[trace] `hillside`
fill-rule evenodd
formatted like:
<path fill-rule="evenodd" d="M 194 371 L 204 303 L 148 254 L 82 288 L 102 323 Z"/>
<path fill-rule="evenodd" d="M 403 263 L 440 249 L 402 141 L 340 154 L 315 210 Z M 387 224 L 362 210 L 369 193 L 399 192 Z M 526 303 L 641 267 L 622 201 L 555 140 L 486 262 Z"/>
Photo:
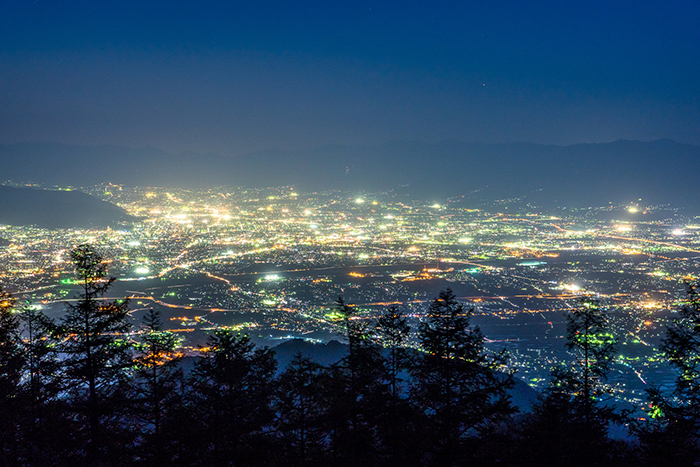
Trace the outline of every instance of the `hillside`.
<path fill-rule="evenodd" d="M 292 339 L 281 344 L 273 348 L 278 364 L 279 371 L 283 371 L 291 362 L 295 355 L 300 354 L 321 365 L 328 366 L 338 362 L 347 355 L 348 347 L 346 345 L 334 340 L 324 344 L 316 344 L 305 341 L 301 339 Z M 538 392 L 524 382 L 515 376 L 514 381 L 514 387 L 508 391 L 512 402 L 522 412 L 529 412 L 537 401 Z M 405 375 L 406 379 L 410 376 Z"/>
<path fill-rule="evenodd" d="M 100 200 L 84 193 L 75 191 L 56 191 L 0 186 L 0 224 L 21 225 L 34 225 L 39 227 L 52 229 L 61 228 L 89 228 L 111 226 L 115 226 L 121 222 L 127 222 L 135 220 L 125 210 L 115 205 Z"/>

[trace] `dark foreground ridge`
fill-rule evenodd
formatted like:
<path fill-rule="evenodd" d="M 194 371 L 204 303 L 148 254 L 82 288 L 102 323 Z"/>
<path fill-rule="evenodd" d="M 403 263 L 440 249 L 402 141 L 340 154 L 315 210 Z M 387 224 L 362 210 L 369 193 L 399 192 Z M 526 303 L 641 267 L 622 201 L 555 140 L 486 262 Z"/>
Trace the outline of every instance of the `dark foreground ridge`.
<path fill-rule="evenodd" d="M 349 346 L 334 339 L 324 344 L 311 342 L 301 339 L 291 339 L 272 348 L 278 364 L 278 372 L 288 368 L 294 359 L 298 355 L 322 366 L 328 367 L 339 364 L 342 360 L 348 356 Z M 514 377 L 513 386 L 506 390 L 512 405 L 522 412 L 530 412 L 538 400 L 538 392 L 518 377 Z M 402 377 L 406 381 L 410 380 L 410 373 L 406 372 Z M 386 349 L 383 353 L 386 358 L 390 357 Z M 414 352 L 414 359 L 419 356 Z M 508 377 L 504 373 L 503 378 Z"/>
<path fill-rule="evenodd" d="M 121 222 L 127 222 L 135 220 L 124 209 L 81 192 L 73 191 L 56 191 L 0 186 L 0 224 L 21 225 L 25 226 L 34 225 L 38 227 L 51 229 L 62 228 L 90 228 L 114 226 Z"/>

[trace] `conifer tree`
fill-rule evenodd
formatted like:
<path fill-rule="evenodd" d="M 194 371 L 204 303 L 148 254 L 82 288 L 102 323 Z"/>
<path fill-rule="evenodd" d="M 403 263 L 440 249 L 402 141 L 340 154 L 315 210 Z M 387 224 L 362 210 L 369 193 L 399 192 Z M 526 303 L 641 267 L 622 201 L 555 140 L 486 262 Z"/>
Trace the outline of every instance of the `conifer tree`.
<path fill-rule="evenodd" d="M 26 361 L 22 389 L 22 401 L 23 407 L 22 426 L 24 443 L 22 444 L 23 456 L 29 465 L 49 465 L 54 458 L 70 459 L 75 448 L 71 438 L 74 431 L 71 420 L 66 416 L 66 402 L 61 396 L 63 388 L 61 370 L 61 363 L 58 354 L 57 324 L 42 311 L 26 303 L 19 312 L 21 326 L 22 346 Z"/>
<path fill-rule="evenodd" d="M 0 288 L 0 465 L 17 465 L 18 449 L 17 440 L 19 436 L 17 429 L 22 409 L 20 402 L 20 384 L 25 365 L 25 358 L 22 351 L 20 329 L 20 321 L 15 309 L 16 299 Z"/>
<path fill-rule="evenodd" d="M 24 365 L 24 356 L 22 352 L 21 340 L 20 323 L 19 315 L 15 311 L 16 299 L 6 292 L 0 289 L 0 396 L 3 401 L 10 400 L 18 389 Z"/>
<path fill-rule="evenodd" d="M 401 382 L 399 373 L 406 368 L 407 356 L 405 345 L 410 329 L 403 311 L 401 311 L 395 306 L 390 306 L 378 320 L 378 330 L 380 338 L 380 342 L 385 348 L 389 350 L 389 356 L 387 360 L 387 369 L 391 390 L 392 404 L 397 403 L 399 396 L 399 386 Z"/>
<path fill-rule="evenodd" d="M 324 459 L 325 451 L 325 439 L 327 435 L 325 420 L 328 414 L 327 399 L 323 389 L 328 386 L 328 374 L 322 366 L 299 354 L 295 356 L 286 370 L 280 375 L 276 395 L 277 430 L 286 464 L 291 465 L 325 465 Z"/>
<path fill-rule="evenodd" d="M 385 405 L 380 421 L 380 427 L 378 431 L 384 451 L 385 465 L 413 465 L 418 459 L 420 440 L 417 434 L 417 426 L 420 422 L 420 414 L 415 409 L 408 397 L 402 376 L 402 372 L 408 370 L 411 362 L 406 346 L 410 330 L 405 314 L 395 306 L 387 308 L 377 322 L 377 330 L 379 337 L 379 341 L 383 346 L 387 355 L 384 359 L 385 377 L 390 390 L 389 403 Z"/>
<path fill-rule="evenodd" d="M 183 376 L 183 372 L 179 365 L 182 355 L 178 350 L 181 341 L 174 333 L 163 330 L 160 312 L 151 308 L 144 317 L 135 356 L 136 371 L 134 375 L 135 383 L 135 396 L 132 402 L 143 431 L 148 435 L 145 444 L 145 457 L 153 459 L 161 459 L 164 455 L 165 441 L 163 437 L 163 423 L 165 418 L 172 410 L 174 405 L 182 402 L 178 397 L 178 386 Z"/>
<path fill-rule="evenodd" d="M 419 408 L 429 417 L 424 436 L 431 441 L 433 452 L 427 462 L 432 465 L 453 466 L 464 456 L 463 448 L 467 438 L 472 437 L 491 422 L 508 415 L 513 411 L 505 390 L 512 385 L 512 379 L 504 374 L 497 374 L 496 370 L 507 362 L 504 353 L 489 355 L 484 348 L 484 337 L 479 328 L 470 326 L 470 319 L 473 312 L 457 300 L 451 289 L 441 292 L 430 306 L 427 320 L 420 325 L 419 338 L 423 353 L 412 370 L 414 381 L 412 395 Z"/>
<path fill-rule="evenodd" d="M 91 245 L 83 244 L 72 249 L 70 253 L 75 269 L 80 291 L 74 303 L 67 303 L 67 310 L 60 327 L 62 342 L 61 351 L 64 355 L 66 383 L 74 410 L 86 426 L 86 451 L 89 461 L 95 463 L 112 455 L 103 452 L 109 443 L 114 443 L 114 455 L 122 453 L 124 448 L 117 449 L 116 445 L 126 442 L 117 436 L 124 427 L 119 418 L 123 412 L 123 394 L 125 370 L 131 366 L 131 347 L 127 336 L 130 326 L 126 319 L 129 310 L 127 300 L 109 301 L 102 299 L 114 282 L 116 278 L 107 278 L 106 265 L 102 257 Z M 108 437 L 106 432 L 108 425 L 111 431 Z"/>
<path fill-rule="evenodd" d="M 651 406 L 649 423 L 639 427 L 638 431 L 647 465 L 657 465 L 668 460 L 678 465 L 692 465 L 700 460 L 700 283 L 685 282 L 687 298 L 668 328 L 662 342 L 661 349 L 665 357 L 677 373 L 673 394 L 663 394 L 659 388 L 653 388 L 648 391 Z"/>
<path fill-rule="evenodd" d="M 617 340 L 609 329 L 608 320 L 598 301 L 587 297 L 580 300 L 579 305 L 570 312 L 567 317 L 567 348 L 575 354 L 574 366 L 559 379 L 570 394 L 576 395 L 574 399 L 580 408 L 579 414 L 584 424 L 590 429 L 608 419 L 609 414 L 598 404 L 600 397 L 608 392 L 604 385 L 616 352 Z"/>
<path fill-rule="evenodd" d="M 207 442 L 202 454 L 205 465 L 221 466 L 226 465 L 237 466 L 260 465 L 260 460 L 268 457 L 272 440 L 271 429 L 274 419 L 272 408 L 272 397 L 274 393 L 276 362 L 273 352 L 269 348 L 256 349 L 249 337 L 224 329 L 219 329 L 210 338 L 202 356 L 197 360 L 193 376 L 192 388 L 197 399 L 195 408 L 204 422 Z"/>
<path fill-rule="evenodd" d="M 365 465 L 376 457 L 376 439 L 374 435 L 379 418 L 385 405 L 387 389 L 384 378 L 383 363 L 380 347 L 375 344 L 372 338 L 372 328 L 367 322 L 357 318 L 353 307 L 347 304 L 340 296 L 336 304 L 336 310 L 342 317 L 342 324 L 348 343 L 348 355 L 331 368 L 330 413 L 329 412 L 331 447 L 331 453 L 334 457 L 334 462 L 344 465 Z"/>
<path fill-rule="evenodd" d="M 27 304 L 20 312 L 22 343 L 26 360 L 26 379 L 25 388 L 28 396 L 30 417 L 38 422 L 40 417 L 38 413 L 42 405 L 54 401 L 61 391 L 60 370 L 60 363 L 57 349 L 58 341 L 56 335 L 58 330 L 55 322 L 41 311 Z"/>
<path fill-rule="evenodd" d="M 565 465 L 579 462 L 588 465 L 605 465 L 609 460 L 611 443 L 606 434 L 611 422 L 624 420 L 626 413 L 616 411 L 610 400 L 610 390 L 605 384 L 615 353 L 617 340 L 610 331 L 607 317 L 598 300 L 584 296 L 567 315 L 566 345 L 575 358 L 569 368 L 560 368 L 553 371 L 550 387 L 546 389 L 525 426 L 524 458 L 531 462 L 540 462 L 546 465 Z"/>

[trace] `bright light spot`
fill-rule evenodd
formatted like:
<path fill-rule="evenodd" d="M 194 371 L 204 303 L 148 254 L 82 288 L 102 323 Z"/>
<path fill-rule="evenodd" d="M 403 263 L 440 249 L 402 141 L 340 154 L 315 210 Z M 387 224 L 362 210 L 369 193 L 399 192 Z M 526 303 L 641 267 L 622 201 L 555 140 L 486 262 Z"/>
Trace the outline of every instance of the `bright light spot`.
<path fill-rule="evenodd" d="M 279 275 L 277 274 L 269 274 L 265 276 L 265 280 L 270 281 L 279 280 L 281 279 Z"/>
<path fill-rule="evenodd" d="M 458 239 L 459 243 L 466 243 L 464 244 L 471 242 L 472 239 L 467 237 L 463 238 Z"/>
<path fill-rule="evenodd" d="M 325 315 L 326 318 L 332 321 L 336 321 L 344 319 L 345 316 L 341 313 L 337 311 L 331 311 Z"/>
<path fill-rule="evenodd" d="M 627 225 L 615 225 L 614 227 L 616 231 L 624 232 L 631 231 L 632 229 L 632 227 Z"/>
<path fill-rule="evenodd" d="M 360 254 L 359 253 L 358 258 L 362 259 L 366 259 L 370 257 L 369 256 L 368 254 Z"/>
<path fill-rule="evenodd" d="M 360 204 L 364 203 L 364 199 L 360 198 L 358 198 L 354 200 L 356 204 Z"/>
<path fill-rule="evenodd" d="M 135 270 L 135 273 L 142 275 L 148 274 L 150 272 L 149 268 L 142 266 L 141 267 L 137 267 Z"/>
<path fill-rule="evenodd" d="M 131 241 L 127 242 L 127 245 L 131 247 L 136 247 L 140 246 L 140 242 L 138 241 Z"/>
<path fill-rule="evenodd" d="M 632 213 L 636 213 L 640 210 L 638 208 L 634 206 L 630 206 L 628 209 L 628 212 Z"/>
<path fill-rule="evenodd" d="M 684 230 L 680 229 L 676 229 L 672 231 L 672 233 L 673 235 L 678 236 L 686 235 L 686 233 Z"/>
<path fill-rule="evenodd" d="M 437 204 L 433 204 L 432 207 L 433 208 L 439 209 L 441 207 L 440 205 L 436 203 Z"/>
<path fill-rule="evenodd" d="M 580 286 L 573 284 L 566 284 L 562 286 L 565 287 L 563 288 L 572 292 L 577 292 L 581 290 Z"/>
<path fill-rule="evenodd" d="M 318 227 L 318 225 L 316 224 L 311 224 L 308 226 L 312 229 L 317 229 Z"/>
<path fill-rule="evenodd" d="M 304 211 L 304 214 L 307 215 L 307 216 L 312 214 L 312 211 L 307 209 L 307 210 Z"/>

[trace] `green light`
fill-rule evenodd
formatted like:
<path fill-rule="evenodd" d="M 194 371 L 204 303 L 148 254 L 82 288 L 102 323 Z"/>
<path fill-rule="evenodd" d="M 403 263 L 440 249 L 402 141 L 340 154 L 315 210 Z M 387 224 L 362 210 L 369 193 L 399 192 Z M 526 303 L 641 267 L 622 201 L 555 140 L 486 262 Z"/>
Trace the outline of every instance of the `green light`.
<path fill-rule="evenodd" d="M 338 321 L 344 319 L 345 317 L 343 314 L 338 311 L 331 311 L 325 315 L 326 318 L 332 321 Z"/>
<path fill-rule="evenodd" d="M 663 417 L 664 416 L 664 412 L 661 408 L 657 406 L 653 406 L 648 412 L 649 415 L 654 419 Z"/>

